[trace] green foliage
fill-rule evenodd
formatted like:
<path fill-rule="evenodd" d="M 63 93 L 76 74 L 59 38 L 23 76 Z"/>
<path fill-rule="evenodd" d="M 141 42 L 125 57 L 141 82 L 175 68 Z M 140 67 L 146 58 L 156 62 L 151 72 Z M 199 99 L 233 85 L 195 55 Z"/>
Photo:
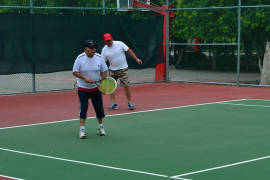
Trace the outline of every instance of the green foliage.
<path fill-rule="evenodd" d="M 235 41 L 237 36 L 237 10 L 233 9 L 212 9 L 208 10 L 180 10 L 176 12 L 176 17 L 172 24 L 172 32 L 175 37 L 183 39 L 192 39 L 196 36 L 198 36 L 203 40 L 207 42 L 228 42 Z M 233 3 L 229 1 L 221 1 L 213 0 L 215 1 L 202 0 L 198 1 L 178 0 L 177 8 L 191 8 L 214 7 L 219 7 L 228 5 Z"/>
<path fill-rule="evenodd" d="M 176 18 L 172 21 L 171 30 L 171 35 L 178 41 L 186 42 L 193 39 L 198 36 L 201 42 L 216 43 L 236 43 L 238 35 L 238 1 L 232 0 L 187 0 L 177 0 L 177 8 L 192 8 L 215 7 L 223 7 L 234 6 L 234 8 L 219 9 L 215 8 L 209 9 L 201 9 L 193 10 L 183 9 L 176 11 Z M 264 55 L 266 41 L 269 40 L 270 34 L 270 8 L 259 8 L 243 7 L 241 10 L 241 48 L 245 53 L 241 60 L 247 69 L 251 69 L 248 64 L 258 65 L 257 64 L 258 59 L 263 59 Z M 222 60 L 224 52 L 219 50 L 219 46 L 212 46 L 211 48 L 216 60 L 216 69 L 219 69 L 219 64 L 222 70 L 228 66 L 222 63 L 229 60 L 228 59 L 234 60 L 228 64 L 235 66 L 236 58 L 235 52 L 230 59 L 227 57 Z M 270 4 L 270 0 L 241 0 L 241 4 L 245 6 L 266 5 Z M 237 48 L 234 46 L 230 46 L 233 52 Z M 211 49 L 205 46 L 200 49 L 206 48 Z"/>
<path fill-rule="evenodd" d="M 173 35 L 177 38 L 186 39 L 192 39 L 196 36 L 199 36 L 203 40 L 207 42 L 236 42 L 237 38 L 238 22 L 238 8 L 232 9 L 226 9 L 194 10 L 180 10 L 176 12 L 176 17 L 172 24 L 172 31 Z M 266 35 L 270 29 L 270 17 L 269 8 L 242 8 L 241 25 L 242 33 L 261 32 L 265 32 Z M 231 0 L 198 0 L 194 1 L 186 0 L 177 0 L 177 8 L 190 8 L 213 7 L 236 6 L 238 2 Z M 269 0 L 243 0 L 241 5 L 254 5 L 269 4 Z"/>
<path fill-rule="evenodd" d="M 29 6 L 29 0 L 0 0 L 0 6 Z M 26 9 L 19 9 L 3 8 L 4 9 L 0 8 L 0 13 L 13 12 L 26 12 L 30 11 Z"/>
<path fill-rule="evenodd" d="M 1 0 L 0 2 L 0 6 L 29 6 L 30 1 L 28 0 Z"/>

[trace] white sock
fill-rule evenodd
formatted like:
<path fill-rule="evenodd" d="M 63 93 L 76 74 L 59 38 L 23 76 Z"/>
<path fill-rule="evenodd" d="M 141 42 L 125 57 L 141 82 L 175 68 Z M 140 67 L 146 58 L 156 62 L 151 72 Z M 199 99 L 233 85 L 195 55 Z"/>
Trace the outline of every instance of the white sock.
<path fill-rule="evenodd" d="M 103 127 L 103 124 L 99 124 L 98 126 L 99 128 Z"/>
<path fill-rule="evenodd" d="M 85 130 L 85 126 L 80 126 L 80 130 Z"/>

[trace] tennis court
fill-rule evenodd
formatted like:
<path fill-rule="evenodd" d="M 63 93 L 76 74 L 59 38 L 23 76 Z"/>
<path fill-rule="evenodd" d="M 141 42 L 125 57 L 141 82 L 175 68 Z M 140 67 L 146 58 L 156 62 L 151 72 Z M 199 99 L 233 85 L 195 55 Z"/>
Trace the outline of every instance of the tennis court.
<path fill-rule="evenodd" d="M 219 179 L 217 180 L 240 179 L 250 180 L 257 179 L 269 179 L 270 153 L 270 146 L 268 142 L 270 121 L 268 115 L 270 100 L 250 98 L 265 95 L 270 90 L 263 88 L 244 88 L 173 83 L 169 84 L 145 85 L 134 86 L 135 91 L 134 95 L 136 99 L 144 98 L 145 102 L 135 111 L 120 110 L 112 113 L 107 112 L 105 120 L 105 127 L 108 135 L 102 138 L 98 134 L 96 118 L 89 117 L 87 121 L 87 139 L 81 141 L 78 137 L 78 119 L 60 119 L 53 121 L 51 114 L 47 114 L 50 118 L 41 122 L 27 121 L 23 122 L 17 120 L 17 126 L 2 122 L 0 130 L 0 179 L 25 179 L 29 180 L 44 179 L 116 179 L 120 180 L 125 179 L 133 180 L 138 179 L 152 180 L 165 179 L 200 180 Z M 1 100 L 5 100 L 7 106 L 11 105 L 6 99 L 22 99 L 26 96 L 29 101 L 31 97 L 44 95 L 47 99 L 50 93 L 46 93 L 40 95 L 3 96 Z M 175 93 L 171 91 L 166 100 L 162 99 L 165 90 L 159 87 L 164 86 L 169 90 L 180 90 Z M 139 91 L 142 89 L 153 88 L 157 88 L 150 98 L 146 91 Z M 207 98 L 207 94 L 215 90 L 220 89 L 220 94 L 213 94 Z M 110 101 L 105 97 L 105 105 Z M 208 91 L 199 91 L 207 87 Z M 187 92 L 190 88 L 195 89 L 191 92 Z M 160 101 L 159 107 L 154 104 Z M 14 115 L 18 120 L 20 116 Z M 151 107 L 145 108 L 151 103 Z M 249 98 L 240 98 L 245 96 Z M 139 102 L 135 103 L 140 106 Z"/>

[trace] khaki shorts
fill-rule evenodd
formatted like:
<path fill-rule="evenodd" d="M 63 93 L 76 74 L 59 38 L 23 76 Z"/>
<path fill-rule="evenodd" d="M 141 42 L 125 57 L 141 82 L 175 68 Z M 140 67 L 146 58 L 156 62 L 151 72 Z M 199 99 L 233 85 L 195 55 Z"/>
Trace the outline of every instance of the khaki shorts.
<path fill-rule="evenodd" d="M 115 79 L 117 82 L 118 78 L 120 81 L 120 85 L 123 86 L 128 86 L 129 82 L 128 79 L 128 68 L 124 68 L 126 69 L 114 70 L 109 70 L 109 75 Z"/>

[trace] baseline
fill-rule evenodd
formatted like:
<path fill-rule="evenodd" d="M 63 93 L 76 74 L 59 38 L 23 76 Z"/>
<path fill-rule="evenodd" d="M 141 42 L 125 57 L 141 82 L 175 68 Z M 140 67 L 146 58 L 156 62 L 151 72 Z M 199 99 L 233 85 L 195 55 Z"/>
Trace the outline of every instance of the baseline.
<path fill-rule="evenodd" d="M 253 107 L 259 107 L 270 108 L 270 106 L 260 105 L 255 105 L 241 104 L 227 103 L 217 103 L 220 104 L 224 104 L 229 105 L 240 106 Z"/>

